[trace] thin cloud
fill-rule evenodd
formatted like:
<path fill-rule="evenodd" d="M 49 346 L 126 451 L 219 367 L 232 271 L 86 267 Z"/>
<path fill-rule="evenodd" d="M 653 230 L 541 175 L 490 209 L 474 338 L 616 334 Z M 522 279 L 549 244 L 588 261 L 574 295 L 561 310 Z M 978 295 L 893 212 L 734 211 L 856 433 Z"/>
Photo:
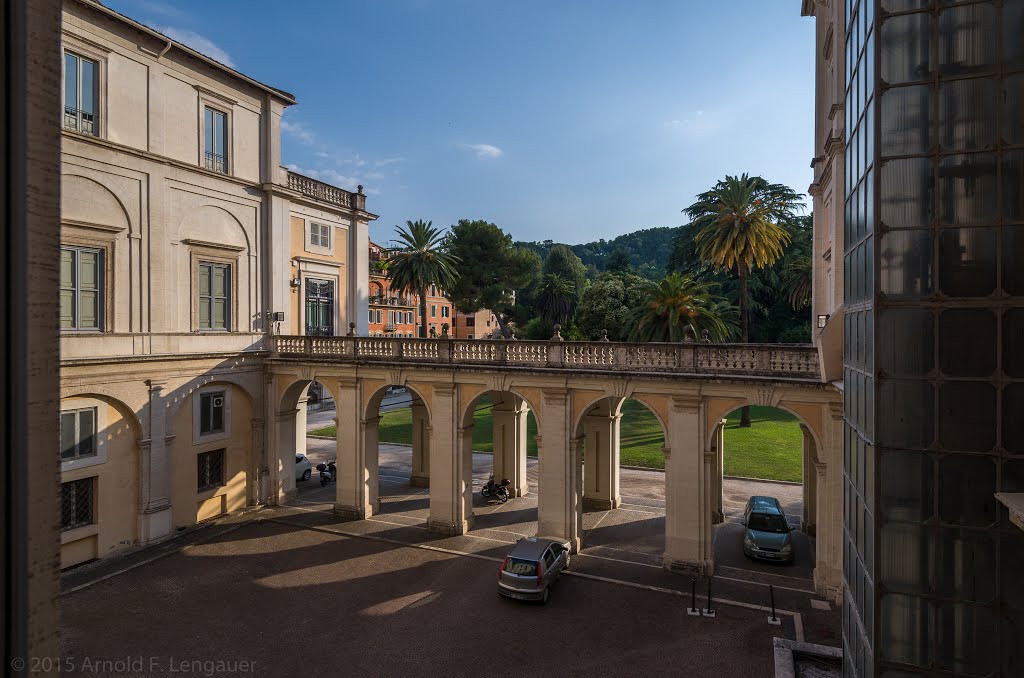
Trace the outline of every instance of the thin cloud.
<path fill-rule="evenodd" d="M 496 146 L 489 144 L 460 144 L 461 148 L 474 152 L 479 158 L 490 158 L 494 159 L 499 158 L 503 155 L 503 150 Z"/>
<path fill-rule="evenodd" d="M 155 29 L 168 37 L 181 43 L 230 68 L 235 68 L 235 63 L 229 54 L 208 38 L 194 31 L 171 26 L 154 26 Z"/>
<path fill-rule="evenodd" d="M 140 8 L 143 12 L 159 15 L 171 20 L 181 21 L 190 19 L 190 15 L 186 12 L 175 6 L 156 0 L 135 0 L 134 4 Z"/>
<path fill-rule="evenodd" d="M 665 129 L 678 130 L 688 136 L 704 136 L 716 132 L 724 127 L 726 122 L 724 112 L 718 111 L 709 114 L 703 110 L 696 110 L 686 114 L 683 118 L 669 120 L 663 123 Z"/>
<path fill-rule="evenodd" d="M 281 130 L 297 139 L 301 142 L 307 145 L 315 144 L 316 138 L 313 132 L 306 128 L 304 124 L 300 122 L 292 122 L 287 117 L 283 117 L 281 123 Z"/>

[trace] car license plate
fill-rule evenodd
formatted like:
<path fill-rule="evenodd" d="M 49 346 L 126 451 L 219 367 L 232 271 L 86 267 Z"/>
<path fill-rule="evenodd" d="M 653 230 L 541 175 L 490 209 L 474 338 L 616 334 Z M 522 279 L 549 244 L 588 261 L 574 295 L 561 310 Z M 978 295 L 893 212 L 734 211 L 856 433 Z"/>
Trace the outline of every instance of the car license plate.
<path fill-rule="evenodd" d="M 511 598 L 523 600 L 529 599 L 527 595 L 521 593 L 509 591 L 505 591 L 505 595 Z"/>

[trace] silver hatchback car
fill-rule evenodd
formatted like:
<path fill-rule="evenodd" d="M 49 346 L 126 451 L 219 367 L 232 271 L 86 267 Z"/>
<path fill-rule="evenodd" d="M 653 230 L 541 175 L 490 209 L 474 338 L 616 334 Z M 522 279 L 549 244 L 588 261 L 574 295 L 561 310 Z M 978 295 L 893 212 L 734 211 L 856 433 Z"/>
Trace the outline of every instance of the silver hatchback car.
<path fill-rule="evenodd" d="M 550 586 L 564 569 L 568 568 L 570 560 L 570 545 L 567 541 L 537 537 L 521 538 L 500 566 L 498 580 L 498 591 L 500 595 L 510 598 L 525 600 L 538 600 L 545 604 L 548 599 Z"/>

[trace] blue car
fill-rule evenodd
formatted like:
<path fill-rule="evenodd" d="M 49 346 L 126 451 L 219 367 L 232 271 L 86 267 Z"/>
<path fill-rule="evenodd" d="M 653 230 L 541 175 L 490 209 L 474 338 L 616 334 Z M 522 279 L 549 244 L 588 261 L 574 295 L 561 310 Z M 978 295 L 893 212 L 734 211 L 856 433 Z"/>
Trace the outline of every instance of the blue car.
<path fill-rule="evenodd" d="M 746 556 L 757 559 L 781 562 L 792 562 L 794 558 L 793 544 L 788 523 L 780 502 L 776 498 L 764 496 L 752 496 L 747 502 L 742 523 L 745 527 L 743 539 L 743 551 Z"/>

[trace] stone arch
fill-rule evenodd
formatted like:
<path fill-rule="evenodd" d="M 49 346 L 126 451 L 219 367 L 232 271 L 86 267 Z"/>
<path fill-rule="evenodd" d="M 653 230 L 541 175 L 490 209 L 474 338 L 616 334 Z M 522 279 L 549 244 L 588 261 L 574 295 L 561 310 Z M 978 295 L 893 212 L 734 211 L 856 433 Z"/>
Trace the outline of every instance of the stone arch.
<path fill-rule="evenodd" d="M 136 411 L 124 402 L 121 397 L 105 394 L 91 386 L 87 386 L 80 389 L 61 389 L 60 402 L 72 399 L 94 399 L 104 402 L 115 409 L 126 421 L 138 440 L 142 440 L 148 437 L 147 432 Z"/>
<path fill-rule="evenodd" d="M 184 240 L 189 238 L 221 244 L 241 246 L 249 253 L 254 252 L 249 234 L 237 216 L 222 206 L 207 204 L 188 210 L 177 225 L 177 240 Z"/>
<path fill-rule="evenodd" d="M 258 400 L 243 381 L 234 375 L 229 374 L 209 373 L 195 377 L 174 389 L 165 395 L 170 401 L 167 408 L 167 416 L 169 420 L 175 418 L 182 404 L 189 400 L 193 393 L 201 388 L 221 384 L 234 387 L 244 394 L 251 409 L 256 407 Z"/>
<path fill-rule="evenodd" d="M 372 417 L 370 413 L 379 412 L 379 408 L 388 388 L 392 386 L 401 386 L 412 391 L 416 398 L 421 401 L 426 410 L 428 421 L 433 420 L 429 401 L 419 387 L 413 386 L 403 379 L 399 379 L 384 384 L 379 387 L 365 399 L 366 404 L 360 413 L 361 419 L 364 421 Z"/>
<path fill-rule="evenodd" d="M 111 227 L 121 230 L 129 230 L 131 226 L 131 219 L 128 211 L 124 204 L 109 188 L 92 178 L 77 174 L 64 174 L 61 178 L 61 219 L 67 221 L 74 221 Z"/>
<path fill-rule="evenodd" d="M 537 422 L 538 430 L 540 429 L 540 416 L 538 410 L 527 396 L 513 386 L 505 384 L 500 386 L 500 388 L 493 388 L 489 384 L 478 394 L 471 399 L 467 404 L 464 412 L 461 413 L 459 420 L 465 426 L 472 424 L 473 418 L 473 413 L 476 405 L 481 398 L 493 392 L 502 393 L 508 393 L 524 401 Z"/>
<path fill-rule="evenodd" d="M 772 407 L 786 412 L 794 416 L 800 424 L 805 425 L 811 435 L 814 442 L 815 450 L 822 449 L 822 437 L 820 432 L 816 430 L 812 422 L 808 421 L 804 415 L 786 403 L 784 399 L 775 399 L 768 402 L 749 398 L 730 398 L 728 403 L 708 412 L 708 421 L 715 422 L 725 418 L 729 414 L 745 406 L 763 406 Z M 703 443 L 705 452 L 710 452 L 714 443 L 715 426 L 708 426 Z"/>

